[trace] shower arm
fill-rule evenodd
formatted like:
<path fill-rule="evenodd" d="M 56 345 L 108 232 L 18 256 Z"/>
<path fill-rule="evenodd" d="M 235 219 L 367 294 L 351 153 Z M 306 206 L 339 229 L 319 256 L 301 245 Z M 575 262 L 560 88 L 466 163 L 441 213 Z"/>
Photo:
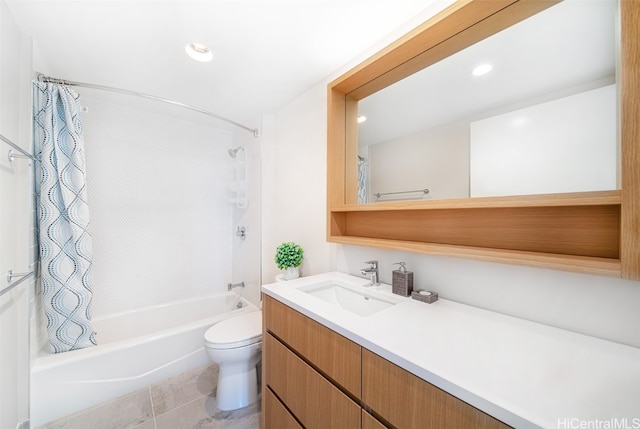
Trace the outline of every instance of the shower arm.
<path fill-rule="evenodd" d="M 41 73 L 37 73 L 36 77 L 38 81 L 59 84 L 69 86 L 75 86 L 101 90 L 125 94 L 125 95 L 136 96 L 177 106 L 201 113 L 243 129 L 252 133 L 254 137 L 258 137 L 259 133 L 258 129 L 251 128 L 227 118 L 194 106 L 168 99 L 152 95 L 124 89 L 100 85 L 66 80 L 49 77 Z"/>

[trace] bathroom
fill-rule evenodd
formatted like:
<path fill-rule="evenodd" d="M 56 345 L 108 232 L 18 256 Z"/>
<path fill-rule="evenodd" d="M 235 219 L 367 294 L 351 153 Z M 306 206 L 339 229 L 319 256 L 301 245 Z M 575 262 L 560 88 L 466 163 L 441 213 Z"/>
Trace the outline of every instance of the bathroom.
<path fill-rule="evenodd" d="M 358 276 L 365 260 L 378 259 L 381 282 L 390 283 L 394 262 L 405 261 L 418 281 L 439 293 L 442 298 L 635 347 L 640 347 L 640 317 L 635 306 L 640 302 L 640 284 L 635 281 L 563 271 L 326 242 L 327 118 L 327 84 L 434 14 L 450 2 L 380 2 L 394 7 L 396 16 L 372 17 L 367 39 L 344 22 L 344 36 L 354 40 L 351 52 L 337 53 L 333 63 L 301 83 L 283 84 L 273 106 L 257 98 L 246 111 L 236 112 L 221 105 L 215 112 L 231 117 L 241 116 L 245 122 L 260 130 L 259 136 L 224 126 L 211 126 L 211 121 L 195 114 L 179 112 L 152 102 L 79 89 L 88 111 L 84 113 L 88 163 L 92 162 L 103 176 L 90 184 L 103 192 L 93 199 L 98 206 L 92 211 L 93 221 L 108 229 L 95 232 L 113 241 L 94 244 L 96 254 L 106 254 L 118 271 L 96 264 L 95 270 L 113 289 L 102 291 L 112 299 L 96 305 L 95 313 L 109 314 L 129 310 L 128 304 L 140 307 L 210 294 L 212 287 L 225 289 L 227 282 L 245 281 L 244 298 L 259 305 L 259 285 L 272 283 L 278 271 L 273 261 L 273 249 L 283 241 L 296 241 L 305 248 L 304 277 L 334 270 Z M 37 39 L 32 47 L 29 32 L 17 18 L 20 7 L 57 2 L 4 1 L 1 8 L 2 42 L 2 124 L 1 133 L 21 142 L 28 141 L 31 71 L 38 71 L 61 79 L 74 79 L 55 63 L 48 64 Z M 2 301 L 2 407 L 0 425 L 15 428 L 29 416 L 28 385 L 30 356 L 38 339 L 29 333 L 29 297 L 18 288 Z M 209 225 L 211 238 L 220 230 L 225 244 L 212 247 L 201 239 L 205 232 L 189 223 L 201 213 L 193 205 L 199 198 L 193 183 L 204 180 L 212 186 L 224 186 L 214 179 L 233 162 L 226 150 L 243 145 L 249 160 L 255 160 L 251 173 L 256 182 L 248 200 L 254 212 L 226 205 L 224 219 Z M 17 182 L 2 180 L 2 208 L 2 270 L 27 271 L 33 255 L 29 227 L 33 211 L 27 190 L 30 185 L 29 166 L 18 159 L 7 167 L 20 176 Z M 154 211 L 153 219 L 124 219 L 124 229 L 110 230 L 106 213 L 99 209 L 101 204 L 112 210 L 116 204 L 142 203 L 145 209 L 155 209 L 154 201 L 135 201 L 141 195 L 171 197 L 172 208 Z M 77 79 L 99 84 L 104 82 L 89 61 L 77 61 Z M 127 89 L 153 93 L 145 82 L 150 74 L 161 73 L 162 65 L 152 70 L 140 69 Z M 196 105 L 207 95 L 175 93 L 170 88 L 162 95 Z M 141 244 L 154 238 L 153 228 L 164 229 L 169 246 L 150 248 Z M 187 182 L 171 181 L 171 172 L 194 170 L 197 176 Z M 112 201 L 107 197 L 119 195 L 117 186 L 135 187 L 127 190 L 132 199 Z M 292 70 L 286 78 L 295 79 L 295 66 L 287 56 L 277 60 Z M 194 209 L 181 221 L 176 220 L 185 204 Z M 125 171 L 133 174 L 133 182 L 117 183 Z M 246 227 L 246 241 L 235 234 L 238 226 Z M 267 86 L 260 76 L 248 75 L 242 77 Z M 122 73 L 115 64 L 105 73 L 116 76 Z M 314 22 L 317 16 L 304 13 L 299 19 Z M 77 37 L 90 29 L 75 29 L 71 37 Z M 173 83 L 173 76 L 163 76 L 168 87 Z M 107 125 L 109 121 L 121 122 L 123 128 Z M 226 195 L 226 189 L 218 189 L 212 196 Z M 353 2 L 353 13 L 365 2 Z M 186 255 L 183 248 L 201 246 Z M 144 134 L 134 126 L 144 122 Z M 251 253 L 245 258 L 235 254 L 244 251 Z M 252 93 L 242 94 L 241 99 L 251 99 Z M 323 40 L 329 33 L 317 29 Z M 184 67 L 193 67 L 184 57 Z M 258 13 L 263 2 L 254 4 Z"/>

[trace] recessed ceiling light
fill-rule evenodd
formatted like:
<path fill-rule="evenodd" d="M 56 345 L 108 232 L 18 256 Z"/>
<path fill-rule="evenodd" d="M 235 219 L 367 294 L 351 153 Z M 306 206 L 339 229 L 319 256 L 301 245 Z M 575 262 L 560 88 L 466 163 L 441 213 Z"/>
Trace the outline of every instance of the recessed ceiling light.
<path fill-rule="evenodd" d="M 196 43 L 190 43 L 185 46 L 185 50 L 188 55 L 193 59 L 197 61 L 203 62 L 207 62 L 212 61 L 213 55 L 210 49 L 204 45 Z"/>
<path fill-rule="evenodd" d="M 478 66 L 473 69 L 472 74 L 475 76 L 480 76 L 485 74 L 491 71 L 492 69 L 492 65 L 490 64 L 483 64 Z"/>
<path fill-rule="evenodd" d="M 363 115 L 359 115 L 357 118 L 357 122 L 360 123 L 362 123 L 366 121 L 367 120 L 366 116 Z"/>

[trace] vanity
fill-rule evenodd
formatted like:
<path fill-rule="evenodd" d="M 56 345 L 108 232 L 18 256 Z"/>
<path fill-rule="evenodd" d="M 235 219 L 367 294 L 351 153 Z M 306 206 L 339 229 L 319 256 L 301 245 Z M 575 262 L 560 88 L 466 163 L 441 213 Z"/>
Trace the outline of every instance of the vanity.
<path fill-rule="evenodd" d="M 333 272 L 263 286 L 263 380 L 262 390 L 263 428 L 503 428 L 507 427 L 528 428 L 568 427 L 571 421 L 626 420 L 627 425 L 640 424 L 640 349 L 578 334 L 442 299 L 430 304 L 393 295 L 390 286 L 371 287 L 368 280 L 337 272 Z"/>

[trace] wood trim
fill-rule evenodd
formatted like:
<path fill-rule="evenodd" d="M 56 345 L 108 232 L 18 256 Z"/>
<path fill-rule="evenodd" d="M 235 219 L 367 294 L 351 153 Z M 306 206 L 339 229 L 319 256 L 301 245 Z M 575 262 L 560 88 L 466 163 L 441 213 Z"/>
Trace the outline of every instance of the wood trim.
<path fill-rule="evenodd" d="M 473 25 L 478 21 L 486 18 L 518 0 L 477 1 L 473 0 L 460 0 L 447 8 L 421 25 L 338 78 L 329 86 L 343 94 L 352 93 L 363 85 L 376 79 L 412 59 L 418 54 L 426 51 Z M 415 71 L 422 69 L 418 67 Z"/>
<path fill-rule="evenodd" d="M 395 427 L 406 429 L 423 429 L 434 428 L 465 429 L 469 428 L 482 429 L 502 429 L 510 427 L 503 423 L 401 368 L 363 348 L 362 361 L 362 369 L 363 385 L 362 400 L 375 412 Z"/>
<path fill-rule="evenodd" d="M 415 37 L 408 46 L 402 46 L 404 52 L 412 52 L 414 56 L 354 90 L 349 92 L 349 96 L 358 100 L 362 99 L 390 85 L 458 52 L 545 9 L 557 3 L 562 0 L 543 0 L 529 1 L 508 0 L 504 1 L 478 2 L 468 2 L 462 5 L 453 4 L 456 9 L 446 20 L 440 18 L 435 25 L 426 26 L 422 32 L 418 32 Z M 378 61 L 385 62 L 384 56 Z M 415 55 L 421 49 L 425 50 Z M 402 58 L 406 57 L 412 54 L 406 54 Z"/>
<path fill-rule="evenodd" d="M 339 159 L 341 164 L 329 165 L 327 237 L 329 242 L 361 245 L 452 256 L 626 278 L 640 281 L 640 126 L 636 120 L 640 115 L 640 54 L 638 45 L 640 38 L 640 1 L 621 0 L 622 27 L 621 118 L 621 191 L 480 199 L 383 203 L 359 205 L 353 203 L 355 184 L 346 182 L 337 185 L 337 169 L 344 168 L 342 179 L 352 181 L 357 173 L 357 153 L 346 149 L 347 98 L 360 99 L 454 52 L 462 46 L 468 45 L 554 4 L 556 0 L 503 0 L 492 2 L 477 0 L 463 0 L 456 3 L 369 59 L 329 84 L 329 92 L 334 100 L 329 103 L 329 118 L 340 117 L 342 128 L 329 125 L 328 142 L 328 160 Z M 474 218 L 478 208 L 540 207 L 548 206 L 542 217 L 550 220 L 559 207 L 578 207 L 573 216 L 564 216 L 565 225 L 579 224 L 581 229 L 595 224 L 596 229 L 587 240 L 578 231 L 570 237 L 565 236 L 560 247 L 531 245 L 531 237 L 546 235 L 549 242 L 554 240 L 547 221 L 533 225 L 519 226 L 507 244 L 495 244 L 488 235 L 478 242 L 473 234 L 468 241 L 461 233 Z M 449 208 L 462 210 L 454 215 L 458 220 L 449 224 L 444 239 L 422 232 L 416 236 L 402 234 L 403 223 L 408 211 L 444 210 Z M 388 231 L 381 233 L 365 224 L 373 219 L 379 224 L 383 217 Z M 523 211 L 515 211 L 501 219 L 512 225 Z M 618 210 L 617 228 L 612 222 Z M 601 207 L 597 209 L 586 209 L 587 204 Z M 415 231 L 422 229 L 415 224 L 409 228 Z M 364 215 L 365 211 L 379 214 Z M 503 231 L 512 233 L 510 227 Z"/>
<path fill-rule="evenodd" d="M 355 397 L 359 397 L 361 388 L 360 379 L 360 369 L 361 347 L 355 343 L 329 329 L 267 295 L 263 295 L 263 314 L 265 318 L 264 325 L 267 331 L 272 333 L 302 356 L 334 382 L 349 392 Z"/>
<path fill-rule="evenodd" d="M 346 168 L 345 169 L 346 132 L 345 113 L 346 109 L 345 96 L 332 88 L 328 88 L 328 115 L 327 134 L 328 138 L 327 155 L 327 206 L 328 208 L 344 204 L 345 200 Z M 329 236 L 332 227 L 331 222 L 331 218 L 327 213 L 327 231 Z"/>
<path fill-rule="evenodd" d="M 640 2 L 628 0 L 622 0 L 621 5 L 621 67 L 620 80 L 621 106 L 621 159 L 622 181 L 621 245 L 622 277 L 629 279 L 640 279 L 640 121 L 640 62 Z"/>
<path fill-rule="evenodd" d="M 338 428 L 351 429 L 358 429 L 360 425 L 360 406 L 350 399 L 271 335 L 267 334 L 264 340 L 267 345 L 264 357 L 266 361 L 266 383 L 282 400 L 305 428 L 312 429 Z"/>

